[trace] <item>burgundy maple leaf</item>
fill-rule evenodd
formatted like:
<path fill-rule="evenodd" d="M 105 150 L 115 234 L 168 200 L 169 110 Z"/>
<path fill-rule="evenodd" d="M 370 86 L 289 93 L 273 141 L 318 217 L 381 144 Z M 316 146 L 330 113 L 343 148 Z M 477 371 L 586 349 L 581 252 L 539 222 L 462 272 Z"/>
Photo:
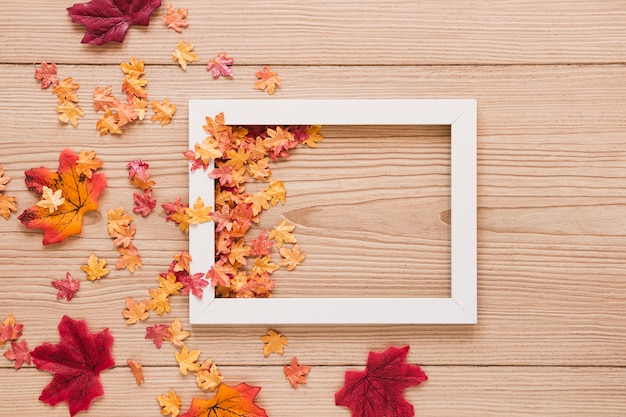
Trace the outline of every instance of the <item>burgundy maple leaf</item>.
<path fill-rule="evenodd" d="M 158 324 L 152 327 L 146 327 L 146 334 L 145 339 L 152 339 L 157 349 L 161 348 L 164 341 L 171 339 L 171 334 L 169 330 L 169 325 L 165 324 Z"/>
<path fill-rule="evenodd" d="M 66 298 L 68 302 L 71 300 L 78 291 L 80 287 L 80 281 L 74 279 L 68 271 L 64 280 L 57 280 L 50 283 L 58 290 L 57 297 L 58 300 Z"/>
<path fill-rule="evenodd" d="M 73 22 L 84 25 L 87 30 L 81 42 L 97 45 L 101 45 L 109 41 L 122 42 L 129 26 L 134 24 L 148 26 L 151 13 L 161 5 L 161 0 L 92 0 L 86 3 L 78 3 L 66 9 Z"/>
<path fill-rule="evenodd" d="M 40 370 L 45 370 L 54 373 L 53 380 L 43 389 L 40 400 L 53 406 L 63 401 L 68 403 L 70 415 L 73 416 L 79 412 L 88 409 L 94 399 L 104 394 L 99 375 L 103 371 L 116 365 L 111 354 L 113 339 L 107 327 L 99 333 L 90 333 L 87 324 L 84 320 L 74 320 L 65 315 L 59 323 L 58 328 L 61 341 L 57 344 L 45 343 L 34 349 L 31 353 L 35 366 Z"/>
<path fill-rule="evenodd" d="M 345 383 L 342 389 L 335 393 L 335 403 L 339 406 L 345 406 L 351 409 L 353 417 L 376 417 L 383 416 L 410 417 L 414 416 L 413 406 L 405 400 L 402 394 L 406 388 L 420 384 L 429 379 L 419 366 L 406 363 L 409 346 L 399 348 L 391 346 L 385 351 L 380 353 L 374 352 L 369 353 L 365 370 L 361 372 L 357 371 L 347 371 L 345 375 Z"/>

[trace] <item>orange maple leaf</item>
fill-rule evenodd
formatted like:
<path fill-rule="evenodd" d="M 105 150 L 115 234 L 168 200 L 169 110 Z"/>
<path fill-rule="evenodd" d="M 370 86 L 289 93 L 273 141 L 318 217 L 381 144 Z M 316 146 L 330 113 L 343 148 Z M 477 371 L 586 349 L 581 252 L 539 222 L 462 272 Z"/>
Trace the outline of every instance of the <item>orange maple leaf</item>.
<path fill-rule="evenodd" d="M 163 16 L 166 26 L 180 33 L 182 32 L 182 29 L 187 27 L 190 25 L 186 19 L 188 12 L 188 8 L 182 8 L 176 9 L 169 3 L 167 11 Z"/>
<path fill-rule="evenodd" d="M 139 303 L 135 300 L 127 296 L 126 301 L 126 309 L 122 311 L 122 316 L 127 319 L 126 322 L 128 324 L 133 324 L 148 319 L 150 312 L 146 310 L 148 305 L 147 301 L 142 301 Z"/>
<path fill-rule="evenodd" d="M 172 59 L 173 61 L 177 61 L 183 70 L 186 71 L 187 65 L 189 63 L 195 62 L 199 60 L 199 58 L 196 54 L 192 52 L 194 45 L 191 43 L 185 44 L 183 40 L 180 40 L 173 54 Z"/>
<path fill-rule="evenodd" d="M 78 102 L 77 92 L 79 85 L 72 82 L 73 81 L 72 77 L 68 77 L 61 81 L 53 88 L 52 93 L 57 95 L 59 105 L 65 101 L 74 102 Z"/>
<path fill-rule="evenodd" d="M 190 408 L 185 414 L 180 415 L 180 417 L 205 417 L 212 416 L 221 417 L 234 416 L 257 417 L 267 417 L 265 410 L 259 407 L 254 403 L 254 399 L 261 388 L 242 383 L 232 387 L 225 384 L 221 384 L 214 398 L 209 400 L 197 398 L 193 398 Z"/>
<path fill-rule="evenodd" d="M 294 356 L 290 364 L 291 365 L 284 365 L 284 373 L 287 379 L 294 388 L 297 388 L 298 384 L 306 384 L 306 375 L 310 372 L 311 368 L 310 366 L 298 364 L 298 360 Z"/>
<path fill-rule="evenodd" d="M 93 172 L 103 166 L 103 162 L 99 159 L 95 157 L 96 152 L 93 150 L 88 153 L 81 151 L 78 158 L 75 169 L 78 174 L 84 175 L 88 178 L 92 177 Z"/>
<path fill-rule="evenodd" d="M 100 135 L 102 136 L 108 133 L 117 134 L 121 134 L 122 132 L 118 123 L 119 119 L 116 112 L 115 114 L 110 108 L 105 113 L 96 123 L 96 129 L 100 130 Z"/>
<path fill-rule="evenodd" d="M 287 338 L 281 334 L 271 329 L 267 331 L 267 335 L 261 336 L 261 341 L 265 344 L 263 352 L 265 357 L 274 352 L 282 355 L 284 354 L 284 346 L 289 345 Z"/>
<path fill-rule="evenodd" d="M 101 110 L 107 110 L 111 107 L 115 107 L 119 102 L 117 98 L 112 95 L 112 86 L 108 86 L 102 89 L 98 87 L 96 87 L 93 93 L 94 111 L 98 112 Z"/>
<path fill-rule="evenodd" d="M 306 253 L 300 251 L 300 246 L 296 243 L 291 249 L 285 248 L 278 249 L 283 259 L 279 262 L 279 266 L 286 266 L 288 271 L 294 270 L 298 266 L 306 259 Z"/>
<path fill-rule="evenodd" d="M 162 407 L 161 412 L 162 415 L 172 415 L 172 417 L 178 417 L 180 410 L 180 406 L 183 400 L 172 390 L 170 390 L 168 395 L 160 395 L 156 397 L 159 404 Z"/>
<path fill-rule="evenodd" d="M 264 66 L 263 69 L 256 72 L 256 76 L 259 80 L 254 83 L 254 88 L 259 90 L 263 90 L 267 89 L 267 91 L 270 95 L 274 94 L 276 87 L 280 85 L 281 81 L 277 73 L 273 72 L 269 66 Z"/>
<path fill-rule="evenodd" d="M 185 346 L 183 340 L 184 340 L 191 336 L 191 332 L 183 330 L 182 322 L 177 317 L 168 328 L 168 333 L 169 331 L 170 336 L 167 340 L 173 345 L 179 347 Z"/>
<path fill-rule="evenodd" d="M 150 104 L 155 114 L 151 117 L 151 121 L 156 122 L 161 122 L 162 127 L 169 124 L 176 111 L 176 105 L 170 103 L 168 99 L 164 99 L 163 102 L 151 101 Z"/>
<path fill-rule="evenodd" d="M 7 176 L 4 175 L 4 171 L 2 165 L 0 165 L 0 191 L 4 191 L 6 188 L 6 184 L 11 181 L 11 178 Z"/>
<path fill-rule="evenodd" d="M 128 247 L 124 247 L 118 248 L 118 252 L 120 253 L 120 257 L 117 262 L 115 267 L 118 269 L 122 269 L 127 268 L 132 273 L 134 273 L 136 267 L 142 267 L 142 261 L 140 256 L 136 247 L 131 243 Z"/>
<path fill-rule="evenodd" d="M 125 78 L 138 78 L 145 74 L 144 63 L 143 59 L 138 60 L 134 57 L 131 57 L 131 61 L 127 63 L 120 64 L 120 67 L 123 73 L 128 77 Z"/>
<path fill-rule="evenodd" d="M 79 117 L 85 116 L 83 110 L 73 102 L 67 100 L 62 102 L 63 103 L 55 107 L 58 112 L 59 112 L 58 119 L 62 122 L 70 124 L 75 128 L 78 126 Z"/>
<path fill-rule="evenodd" d="M 146 381 L 145 380 L 142 370 L 142 365 L 130 359 L 127 360 L 127 365 L 128 365 L 135 378 L 135 379 L 137 386 L 139 386 Z"/>
<path fill-rule="evenodd" d="M 36 205 L 24 211 L 18 218 L 27 228 L 39 228 L 44 231 L 43 244 L 59 243 L 69 236 L 81 233 L 83 214 L 98 209 L 98 197 L 106 186 L 105 174 L 93 174 L 91 178 L 79 175 L 76 171 L 76 164 L 79 156 L 68 148 L 61 153 L 57 172 L 52 172 L 44 167 L 36 168 L 26 171 L 25 181 L 28 189 L 42 195 L 44 186 L 54 190 L 61 190 L 66 202 L 51 214 L 47 209 Z"/>
<path fill-rule="evenodd" d="M 41 62 L 40 67 L 35 70 L 35 78 L 41 82 L 41 89 L 47 89 L 51 84 L 54 88 L 58 84 L 59 80 L 57 74 L 57 67 L 55 63 L 48 64 L 45 62 Z"/>
<path fill-rule="evenodd" d="M 0 193 L 0 214 L 5 220 L 9 219 L 11 211 L 17 211 L 16 197 L 8 196 L 3 195 L 5 194 Z"/>
<path fill-rule="evenodd" d="M 295 224 L 290 224 L 285 220 L 284 220 L 276 226 L 270 231 L 270 239 L 274 239 L 276 243 L 278 248 L 282 247 L 283 243 L 298 243 L 293 233 L 295 229 Z"/>

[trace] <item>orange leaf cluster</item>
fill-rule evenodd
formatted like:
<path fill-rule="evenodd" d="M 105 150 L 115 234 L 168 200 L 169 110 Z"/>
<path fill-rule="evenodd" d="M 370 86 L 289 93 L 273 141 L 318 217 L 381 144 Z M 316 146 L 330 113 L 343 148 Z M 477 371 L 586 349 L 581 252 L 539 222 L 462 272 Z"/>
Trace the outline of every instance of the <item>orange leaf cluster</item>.
<path fill-rule="evenodd" d="M 68 77 L 63 80 L 58 82 L 51 92 L 57 95 L 58 100 L 58 104 L 56 107 L 57 112 L 59 113 L 58 118 L 61 122 L 71 124 L 75 129 L 78 125 L 79 117 L 85 116 L 82 110 L 77 104 L 78 102 L 77 90 L 79 89 L 79 85 L 72 82 L 72 78 Z"/>
<path fill-rule="evenodd" d="M 10 342 L 10 346 L 4 353 L 5 358 L 11 361 L 15 361 L 15 369 L 19 370 L 24 363 L 30 365 L 32 361 L 26 340 L 17 341 L 22 335 L 23 325 L 16 323 L 15 317 L 10 313 L 7 318 L 0 324 L 0 346 L 4 346 L 6 342 Z"/>
<path fill-rule="evenodd" d="M 5 196 L 4 192 L 0 192 L 0 214 L 5 220 L 9 219 L 11 211 L 17 211 L 17 207 L 16 203 L 17 201 L 16 197 L 10 196 Z M 2 165 L 0 165 L 0 191 L 4 191 L 6 189 L 6 185 L 11 179 L 10 177 L 4 176 L 4 171 Z"/>
<path fill-rule="evenodd" d="M 145 74 L 144 63 L 143 59 L 139 60 L 132 56 L 130 62 L 120 64 L 120 68 L 125 75 L 124 81 L 122 85 L 122 92 L 126 93 L 126 101 L 122 102 L 112 95 L 112 86 L 108 86 L 104 88 L 96 87 L 93 94 L 94 110 L 97 112 L 103 111 L 104 115 L 96 122 L 96 129 L 100 131 L 100 135 L 110 134 L 122 134 L 121 126 L 122 127 L 138 119 L 143 121 L 147 108 L 147 91 L 145 87 L 148 81 L 143 77 Z"/>
<path fill-rule="evenodd" d="M 253 223 L 259 223 L 259 216 L 263 211 L 286 201 L 286 191 L 283 182 L 273 178 L 269 165 L 270 159 L 288 158 L 290 150 L 302 143 L 312 146 L 321 141 L 320 126 L 229 126 L 225 124 L 224 114 L 220 113 L 215 118 L 207 117 L 204 129 L 208 136 L 192 150 L 183 153 L 190 161 L 192 170 L 207 169 L 213 158 L 216 166 L 208 175 L 216 180 L 215 209 L 210 215 L 215 224 L 215 263 L 206 276 L 216 288 L 216 295 L 223 297 L 269 297 L 274 286 L 270 275 L 282 266 L 291 271 L 304 261 L 306 254 L 301 252 L 293 232 L 296 226 L 283 221 L 271 231 L 268 238 L 267 231 L 262 231 L 255 239 L 249 240 L 245 238 Z M 165 207 L 169 220 L 176 221 L 182 230 L 189 230 L 184 217 L 176 214 L 187 210 L 182 204 Z M 245 185 L 249 182 L 268 183 L 265 188 L 257 192 L 248 192 Z M 275 242 L 282 259 L 279 264 L 272 262 L 271 250 Z M 283 243 L 294 244 L 291 248 L 283 247 Z"/>
<path fill-rule="evenodd" d="M 135 219 L 123 210 L 123 206 L 118 208 L 109 210 L 107 228 L 109 234 L 114 240 L 114 244 L 120 256 L 116 264 L 116 269 L 122 269 L 126 268 L 133 274 L 137 266 L 142 268 L 142 261 L 139 253 L 136 247 L 132 242 L 136 232 L 136 228 L 132 223 Z"/>

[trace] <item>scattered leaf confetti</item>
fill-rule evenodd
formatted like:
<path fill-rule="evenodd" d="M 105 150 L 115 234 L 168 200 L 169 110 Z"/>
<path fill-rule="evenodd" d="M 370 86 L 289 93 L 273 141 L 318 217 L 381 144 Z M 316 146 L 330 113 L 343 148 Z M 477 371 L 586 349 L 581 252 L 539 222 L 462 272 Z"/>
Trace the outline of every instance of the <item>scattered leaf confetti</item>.
<path fill-rule="evenodd" d="M 71 124 L 75 129 L 78 125 L 79 116 L 80 117 L 84 116 L 84 113 L 78 105 L 78 98 L 77 91 L 79 88 L 79 84 L 73 83 L 73 78 L 69 77 L 59 82 L 58 80 L 53 89 L 52 93 L 57 95 L 58 103 L 56 107 L 57 112 L 59 113 L 58 118 L 61 122 Z"/>
<path fill-rule="evenodd" d="M 59 167 L 56 173 L 50 171 L 44 167 L 31 169 L 25 172 L 25 181 L 28 189 L 42 196 L 45 187 L 56 191 L 60 190 L 66 202 L 51 214 L 48 209 L 36 205 L 24 211 L 17 219 L 28 228 L 38 228 L 44 230 L 43 244 L 59 243 L 69 236 L 81 233 L 83 214 L 98 209 L 98 197 L 106 186 L 105 174 L 93 174 L 91 178 L 77 174 L 76 169 L 78 155 L 68 148 L 61 153 L 59 161 Z"/>
<path fill-rule="evenodd" d="M 113 338 L 107 328 L 97 333 L 91 333 L 85 320 L 74 320 L 65 315 L 59 323 L 58 328 L 61 341 L 57 344 L 45 343 L 34 349 L 31 353 L 36 369 L 52 372 L 54 376 L 52 382 L 45 387 L 39 399 L 44 402 L 53 406 L 61 402 L 67 402 L 71 416 L 88 409 L 94 399 L 104 394 L 99 375 L 103 371 L 116 365 L 111 354 Z"/>
<path fill-rule="evenodd" d="M 130 297 L 126 297 L 126 309 L 122 311 L 122 315 L 126 320 L 126 324 L 133 324 L 139 321 L 143 321 L 148 319 L 151 313 L 147 310 L 148 305 L 147 301 L 142 301 L 137 304 L 137 301 Z"/>
<path fill-rule="evenodd" d="M 234 63 L 234 59 L 227 56 L 226 52 L 221 52 L 214 58 L 209 61 L 206 67 L 207 71 L 211 72 L 213 79 L 217 79 L 221 76 L 226 77 L 232 77 L 233 75 L 232 64 Z"/>
<path fill-rule="evenodd" d="M 197 386 L 203 390 L 209 390 L 213 391 L 220 385 L 221 381 L 221 375 L 217 368 L 216 364 L 210 359 L 208 359 L 201 365 L 199 370 L 195 372 Z"/>
<path fill-rule="evenodd" d="M 182 375 L 187 375 L 188 371 L 196 371 L 200 369 L 200 365 L 197 362 L 201 352 L 200 350 L 193 350 L 189 351 L 188 347 L 185 345 L 183 345 L 180 351 L 175 352 L 175 359 L 179 366 L 179 370 Z"/>
<path fill-rule="evenodd" d="M 77 160 L 75 170 L 80 175 L 84 175 L 88 178 L 92 178 L 92 173 L 103 166 L 103 162 L 96 157 L 96 152 L 93 150 L 87 153 L 85 151 L 81 151 Z"/>
<path fill-rule="evenodd" d="M 65 298 L 69 303 L 74 296 L 80 288 L 80 281 L 74 279 L 68 271 L 64 280 L 57 280 L 52 282 L 53 287 L 58 290 L 56 297 L 59 300 Z"/>
<path fill-rule="evenodd" d="M 1 164 L 0 166 L 0 191 L 2 191 L 6 190 L 6 186 L 11 180 L 11 178 L 7 176 L 4 175 L 4 170 Z"/>
<path fill-rule="evenodd" d="M 162 415 L 170 415 L 173 417 L 178 417 L 180 413 L 180 407 L 182 403 L 182 399 L 178 396 L 177 396 L 173 390 L 170 390 L 168 395 L 161 395 L 157 396 L 157 400 L 160 406 L 162 407 L 161 412 Z"/>
<path fill-rule="evenodd" d="M 156 122 L 160 122 L 162 126 L 169 124 L 176 111 L 176 105 L 170 103 L 168 99 L 164 99 L 162 102 L 156 101 L 151 101 L 150 104 L 155 114 L 151 117 L 151 121 Z"/>
<path fill-rule="evenodd" d="M 127 360 L 127 365 L 128 365 L 135 379 L 137 386 L 141 386 L 145 381 L 141 364 L 130 359 Z"/>
<path fill-rule="evenodd" d="M 296 357 L 293 357 L 290 365 L 284 365 L 284 372 L 285 376 L 289 382 L 293 386 L 291 387 L 297 388 L 299 384 L 306 384 L 306 376 L 310 371 L 312 367 L 305 365 L 300 365 Z"/>
<path fill-rule="evenodd" d="M 5 351 L 4 355 L 7 359 L 11 361 L 15 361 L 15 368 L 16 370 L 20 369 L 23 364 L 31 365 L 32 360 L 28 346 L 25 340 L 18 341 L 20 342 L 11 341 L 11 348 Z"/>
<path fill-rule="evenodd" d="M 81 269 L 87 274 L 86 279 L 91 281 L 97 280 L 105 276 L 110 272 L 108 268 L 106 268 L 107 260 L 105 259 L 100 259 L 94 254 L 91 253 L 86 265 L 81 265 Z"/>
<path fill-rule="evenodd" d="M 181 33 L 183 29 L 189 26 L 188 20 L 186 20 L 188 12 L 188 8 L 183 8 L 175 9 L 170 3 L 166 12 L 163 14 L 163 18 L 167 27 L 172 29 L 179 33 Z"/>
<path fill-rule="evenodd" d="M 282 355 L 284 354 L 284 346 L 288 345 L 288 341 L 286 337 L 279 333 L 271 329 L 267 331 L 267 335 L 261 336 L 261 341 L 265 344 L 263 351 L 265 357 L 272 353 L 276 353 Z"/>
<path fill-rule="evenodd" d="M 110 41 L 122 42 L 130 25 L 139 25 L 148 26 L 151 13 L 161 5 L 161 0 L 126 0 L 122 1 L 100 0 L 92 0 L 86 3 L 77 3 L 67 9 L 69 15 L 74 23 L 78 23 L 86 26 L 86 32 L 81 42 L 97 45 L 101 45 Z"/>
<path fill-rule="evenodd" d="M 306 259 L 306 253 L 300 252 L 300 248 L 298 244 L 294 244 L 292 248 L 286 248 L 284 247 L 280 249 L 280 254 L 283 258 L 278 265 L 285 266 L 289 272 L 290 271 L 295 269 L 298 266 Z"/>
<path fill-rule="evenodd" d="M 183 340 L 187 339 L 190 335 L 192 334 L 188 331 L 183 330 L 182 323 L 179 318 L 176 318 L 169 327 L 168 329 L 170 336 L 169 341 L 175 346 L 180 347 L 184 346 Z"/>
<path fill-rule="evenodd" d="M 194 45 L 190 43 L 185 44 L 183 40 L 180 40 L 172 56 L 172 60 L 178 63 L 183 70 L 186 71 L 187 65 L 189 63 L 195 62 L 199 60 L 199 58 L 196 54 L 192 52 Z"/>
<path fill-rule="evenodd" d="M 135 205 L 133 212 L 141 214 L 142 217 L 147 217 L 153 210 L 156 206 L 157 203 L 155 199 L 152 198 L 152 193 L 151 189 L 147 189 L 143 194 L 133 193 L 133 198 Z"/>
<path fill-rule="evenodd" d="M 339 406 L 346 406 L 352 411 L 352 415 L 361 417 L 398 416 L 413 417 L 414 413 L 413 406 L 405 400 L 402 394 L 405 389 L 420 384 L 429 379 L 419 366 L 406 363 L 409 346 L 398 348 L 392 346 L 382 353 L 370 352 L 368 358 L 365 371 L 347 371 L 345 375 L 345 384 L 335 395 L 335 403 Z"/>
<path fill-rule="evenodd" d="M 293 233 L 295 229 L 295 225 L 289 223 L 285 220 L 283 220 L 270 231 L 270 238 L 274 240 L 280 249 L 284 243 L 298 243 Z"/>
<path fill-rule="evenodd" d="M 277 73 L 273 72 L 271 68 L 267 66 L 264 66 L 263 69 L 256 72 L 256 76 L 259 80 L 254 83 L 254 88 L 260 90 L 266 90 L 270 95 L 274 94 L 276 87 L 280 86 L 281 82 L 279 75 Z"/>
<path fill-rule="evenodd" d="M 45 89 L 50 86 L 54 87 L 58 84 L 59 80 L 57 74 L 57 65 L 53 62 L 49 64 L 45 62 L 41 62 L 40 67 L 35 70 L 35 78 L 41 82 L 41 89 Z"/>

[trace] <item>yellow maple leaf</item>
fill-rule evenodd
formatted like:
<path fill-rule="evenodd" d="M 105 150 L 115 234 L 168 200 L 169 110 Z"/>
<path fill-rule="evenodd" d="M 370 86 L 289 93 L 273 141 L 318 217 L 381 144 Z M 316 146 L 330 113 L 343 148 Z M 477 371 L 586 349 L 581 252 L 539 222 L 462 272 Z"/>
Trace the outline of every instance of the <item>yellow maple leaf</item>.
<path fill-rule="evenodd" d="M 259 192 L 251 194 L 245 199 L 245 203 L 251 203 L 252 212 L 255 217 L 258 214 L 263 210 L 266 210 L 270 208 L 270 201 L 271 197 L 264 192 Z"/>
<path fill-rule="evenodd" d="M 209 390 L 213 391 L 218 387 L 221 382 L 221 375 L 217 368 L 215 362 L 214 364 L 210 358 L 201 365 L 199 370 L 195 374 L 198 387 L 203 390 Z"/>
<path fill-rule="evenodd" d="M 0 191 L 2 191 L 6 189 L 6 184 L 11 181 L 11 178 L 7 176 L 4 175 L 4 171 L 2 165 L 0 165 Z"/>
<path fill-rule="evenodd" d="M 65 203 L 65 199 L 62 195 L 62 191 L 61 189 L 54 191 L 48 187 L 44 185 L 42 188 L 41 200 L 37 202 L 37 206 L 47 209 L 50 213 L 54 213 L 59 207 Z"/>
<path fill-rule="evenodd" d="M 61 81 L 53 88 L 52 93 L 56 95 L 58 99 L 58 103 L 60 104 L 66 101 L 73 102 L 78 102 L 77 92 L 79 85 L 72 82 L 73 81 L 72 77 L 68 77 Z"/>
<path fill-rule="evenodd" d="M 212 220 L 210 214 L 212 211 L 212 206 L 205 206 L 203 201 L 201 197 L 197 197 L 196 201 L 193 207 L 189 207 L 185 208 L 184 212 L 188 217 L 188 224 L 199 224 L 209 222 Z"/>
<path fill-rule="evenodd" d="M 180 289 L 182 289 L 184 285 L 180 282 L 177 282 L 177 278 L 175 274 L 169 273 L 166 277 L 158 276 L 158 282 L 163 291 L 164 292 L 169 295 L 176 295 L 180 294 Z"/>
<path fill-rule="evenodd" d="M 120 64 L 120 67 L 123 73 L 129 78 L 138 78 L 145 74 L 144 65 L 144 59 L 137 60 L 135 57 L 131 57 L 130 62 Z"/>
<path fill-rule="evenodd" d="M 176 318 L 168 328 L 168 331 L 171 335 L 169 339 L 170 343 L 175 346 L 180 347 L 184 346 L 183 340 L 187 339 L 191 334 L 191 332 L 183 330 L 183 325 L 179 318 Z"/>
<path fill-rule="evenodd" d="M 150 105 L 152 108 L 155 114 L 151 117 L 151 121 L 156 122 L 161 122 L 162 127 L 169 124 L 176 111 L 176 105 L 170 103 L 168 99 L 164 99 L 163 102 L 154 101 L 150 101 Z"/>
<path fill-rule="evenodd" d="M 93 171 L 98 169 L 103 166 L 103 162 L 99 159 L 95 157 L 96 152 L 93 150 L 88 153 L 81 151 L 78 158 L 75 169 L 78 174 L 84 175 L 88 178 L 92 178 Z"/>
<path fill-rule="evenodd" d="M 96 123 L 96 129 L 100 131 L 100 135 L 102 136 L 108 133 L 117 134 L 121 134 L 122 132 L 118 124 L 119 119 L 118 118 L 117 113 L 113 113 L 113 111 L 109 109 L 105 113 Z"/>
<path fill-rule="evenodd" d="M 142 301 L 139 303 L 132 298 L 128 297 L 126 299 L 126 309 L 122 311 L 122 316 L 127 319 L 126 322 L 128 324 L 134 324 L 139 321 L 143 321 L 149 318 L 150 313 L 147 309 L 147 301 Z"/>
<path fill-rule="evenodd" d="M 239 169 L 248 163 L 250 156 L 250 152 L 246 152 L 246 150 L 240 147 L 236 149 L 231 149 L 226 152 L 226 158 L 227 160 L 225 165 L 230 166 L 234 169 Z"/>
<path fill-rule="evenodd" d="M 284 354 L 284 346 L 288 346 L 288 341 L 286 337 L 275 331 L 271 329 L 267 331 L 267 335 L 261 336 L 261 341 L 265 344 L 263 352 L 265 357 L 272 353 L 276 353 L 282 355 Z"/>
<path fill-rule="evenodd" d="M 267 89 L 267 91 L 270 95 L 274 94 L 276 87 L 280 85 L 281 81 L 278 74 L 272 71 L 270 67 L 264 65 L 263 69 L 256 72 L 256 76 L 259 80 L 254 83 L 254 88 L 262 91 Z"/>
<path fill-rule="evenodd" d="M 177 417 L 180 413 L 180 407 L 182 403 L 181 397 L 177 396 L 173 390 L 170 390 L 168 395 L 160 395 L 156 397 L 159 404 L 162 407 L 161 412 L 162 415 L 170 415 L 173 417 Z"/>
<path fill-rule="evenodd" d="M 79 117 L 85 116 L 83 110 L 73 102 L 67 101 L 63 101 L 63 103 L 55 107 L 59 113 L 58 118 L 61 122 L 71 124 L 75 129 L 78 125 Z"/>
<path fill-rule="evenodd" d="M 148 302 L 148 309 L 156 311 L 157 315 L 162 316 L 164 312 L 170 313 L 171 309 L 169 299 L 169 295 L 161 286 L 157 289 L 150 289 L 149 292 L 151 298 Z"/>
<path fill-rule="evenodd" d="M 199 60 L 199 57 L 195 53 L 191 52 L 194 46 L 192 43 L 185 44 L 183 40 L 180 40 L 173 54 L 172 59 L 173 61 L 177 61 L 183 70 L 186 71 L 187 65 L 188 64 Z"/>
<path fill-rule="evenodd" d="M 124 211 L 123 207 L 120 206 L 116 209 L 110 209 L 108 213 L 107 220 L 107 228 L 108 232 L 112 237 L 115 233 L 119 233 L 123 234 L 125 230 L 130 224 L 134 219 L 134 218 Z"/>
<path fill-rule="evenodd" d="M 285 220 L 283 220 L 270 231 L 270 239 L 274 239 L 279 249 L 284 243 L 297 243 L 297 240 L 293 234 L 293 232 L 295 229 L 295 224 L 290 224 Z"/>
<path fill-rule="evenodd" d="M 200 367 L 197 361 L 201 353 L 201 350 L 193 350 L 189 351 L 188 347 L 186 345 L 182 345 L 181 351 L 175 351 L 175 357 L 176 361 L 179 365 L 179 370 L 182 375 L 187 375 L 188 371 L 196 371 L 200 369 Z"/>
<path fill-rule="evenodd" d="M 189 221 L 189 216 L 185 213 L 185 209 L 183 208 L 178 208 L 177 211 L 170 216 L 172 220 L 173 221 L 177 223 L 180 230 L 185 232 L 188 233 L 190 224 Z"/>
<path fill-rule="evenodd" d="M 280 267 L 271 261 L 271 255 L 267 255 L 260 258 L 258 257 L 256 258 L 252 267 L 252 272 L 257 273 L 255 274 L 261 275 L 266 272 L 270 274 L 276 271 Z"/>
<path fill-rule="evenodd" d="M 309 136 L 303 143 L 312 148 L 315 148 L 317 143 L 321 142 L 324 139 L 320 133 L 322 126 L 320 125 L 311 125 L 307 127 L 306 132 Z"/>
<path fill-rule="evenodd" d="M 289 272 L 290 271 L 295 269 L 298 266 L 306 259 L 306 253 L 300 251 L 299 244 L 296 243 L 291 249 L 285 248 L 278 249 L 283 259 L 279 263 L 280 266 L 285 266 Z"/>
<path fill-rule="evenodd" d="M 239 239 L 234 240 L 231 246 L 231 250 L 228 256 L 229 262 L 234 265 L 238 264 L 241 265 L 246 265 L 246 257 L 250 254 L 251 248 L 250 246 L 246 245 L 244 237 Z"/>
<path fill-rule="evenodd" d="M 192 259 L 191 255 L 187 251 L 183 251 L 179 254 L 177 254 L 173 257 L 176 262 L 173 269 L 175 273 L 176 272 L 186 271 L 186 272 L 190 273 L 190 263 Z"/>
<path fill-rule="evenodd" d="M 9 196 L 3 195 L 5 194 L 0 193 L 0 214 L 5 220 L 9 219 L 11 211 L 17 211 L 17 207 L 16 202 L 17 201 L 16 197 Z"/>
<path fill-rule="evenodd" d="M 86 278 L 91 281 L 97 280 L 107 275 L 111 271 L 105 267 L 108 260 L 104 259 L 99 260 L 95 254 L 91 254 L 86 265 L 82 265 L 81 268 L 87 275 Z"/>
<path fill-rule="evenodd" d="M 196 159 L 201 158 L 204 164 L 208 165 L 211 159 L 215 159 L 220 158 L 223 156 L 222 152 L 219 148 L 219 140 L 210 136 L 204 139 L 202 143 L 196 143 L 194 147 L 194 156 Z"/>
<path fill-rule="evenodd" d="M 112 86 L 108 86 L 104 88 L 95 87 L 93 94 L 94 109 L 97 113 L 101 110 L 107 110 L 111 107 L 115 107 L 119 102 L 117 98 L 112 95 Z"/>
<path fill-rule="evenodd" d="M 133 96 L 143 98 L 147 97 L 147 91 L 145 88 L 148 82 L 146 78 L 139 78 L 131 77 L 127 76 L 124 81 L 122 85 L 122 91 L 126 93 L 128 97 L 129 96 Z"/>
<path fill-rule="evenodd" d="M 286 195 L 286 190 L 282 181 L 277 181 L 270 177 L 270 183 L 268 187 L 263 191 L 271 200 L 272 206 L 276 206 L 279 202 L 285 205 Z"/>
<path fill-rule="evenodd" d="M 144 120 L 148 107 L 148 103 L 146 99 L 144 98 L 133 96 L 132 99 L 133 104 L 139 120 Z"/>

